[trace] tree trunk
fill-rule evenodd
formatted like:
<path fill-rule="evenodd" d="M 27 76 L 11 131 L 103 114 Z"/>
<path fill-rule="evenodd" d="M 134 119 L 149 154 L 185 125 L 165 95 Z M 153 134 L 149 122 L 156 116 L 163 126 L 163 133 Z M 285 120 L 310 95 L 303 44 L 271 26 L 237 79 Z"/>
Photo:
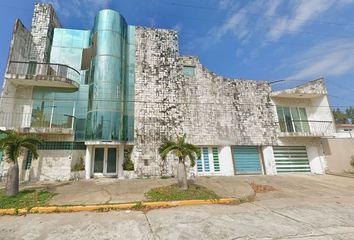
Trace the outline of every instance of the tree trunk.
<path fill-rule="evenodd" d="M 17 163 L 11 163 L 11 165 L 8 170 L 7 176 L 6 187 L 6 195 L 9 196 L 15 196 L 19 191 L 19 167 Z"/>
<path fill-rule="evenodd" d="M 187 190 L 188 189 L 187 176 L 185 165 L 184 163 L 184 159 L 180 157 L 179 160 L 177 170 L 177 175 L 178 183 L 179 187 L 183 190 Z"/>

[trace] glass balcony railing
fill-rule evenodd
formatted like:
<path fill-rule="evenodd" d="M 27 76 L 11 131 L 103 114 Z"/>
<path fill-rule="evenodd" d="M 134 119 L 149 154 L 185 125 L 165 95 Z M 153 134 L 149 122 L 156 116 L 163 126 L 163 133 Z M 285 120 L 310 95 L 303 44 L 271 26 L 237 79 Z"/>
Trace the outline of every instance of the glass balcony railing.
<path fill-rule="evenodd" d="M 80 73 L 72 67 L 65 65 L 61 64 L 45 63 L 41 63 L 33 61 L 26 62 L 20 61 L 10 61 L 7 73 L 14 74 L 32 76 L 49 76 L 63 78 L 71 80 L 79 84 L 80 78 Z M 49 78 L 45 80 L 50 80 Z"/>
<path fill-rule="evenodd" d="M 305 120 L 299 120 L 285 119 L 287 120 L 278 122 L 280 133 L 280 135 L 287 135 L 292 136 L 290 135 L 299 136 L 328 136 L 333 134 L 334 133 L 333 122 L 331 121 L 327 121 Z"/>
<path fill-rule="evenodd" d="M 74 129 L 75 117 L 68 114 L 55 114 L 54 112 L 47 114 L 42 111 L 34 111 L 31 113 L 3 113 L 5 112 L 0 113 L 0 127 L 3 127 L 11 129 L 45 129 L 44 131 L 53 132 L 51 131 L 57 132 L 61 132 L 60 128 L 64 131 L 69 132 Z"/>

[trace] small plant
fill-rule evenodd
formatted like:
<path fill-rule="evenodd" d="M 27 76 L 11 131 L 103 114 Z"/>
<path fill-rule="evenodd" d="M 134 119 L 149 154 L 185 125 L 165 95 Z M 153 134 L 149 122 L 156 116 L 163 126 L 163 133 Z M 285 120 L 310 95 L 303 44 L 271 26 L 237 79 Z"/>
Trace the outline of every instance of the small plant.
<path fill-rule="evenodd" d="M 75 164 L 72 168 L 72 171 L 76 172 L 77 171 L 81 171 L 85 170 L 85 167 L 83 157 L 80 157 L 80 158 L 79 162 Z"/>
<path fill-rule="evenodd" d="M 134 171 L 134 163 L 129 159 L 128 159 L 124 161 L 123 166 L 123 170 L 128 171 Z"/>
<path fill-rule="evenodd" d="M 354 169 L 354 156 L 351 156 L 350 166 L 351 165 Z"/>
<path fill-rule="evenodd" d="M 144 205 L 141 201 L 139 202 L 135 202 L 137 203 L 133 206 L 131 207 L 136 210 L 137 210 L 141 209 L 145 207 Z"/>

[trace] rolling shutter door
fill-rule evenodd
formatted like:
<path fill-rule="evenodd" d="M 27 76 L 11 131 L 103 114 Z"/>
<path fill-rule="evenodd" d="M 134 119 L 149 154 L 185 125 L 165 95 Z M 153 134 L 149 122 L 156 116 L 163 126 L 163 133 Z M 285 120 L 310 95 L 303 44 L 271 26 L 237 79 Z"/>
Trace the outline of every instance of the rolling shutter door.
<path fill-rule="evenodd" d="M 259 156 L 258 147 L 254 146 L 235 146 L 233 149 L 234 165 L 236 174 L 261 174 L 261 168 Z"/>
<path fill-rule="evenodd" d="M 288 147 L 280 146 L 278 146 L 273 148 L 276 167 L 278 173 L 303 172 L 311 172 L 308 159 L 306 148 L 305 146 L 286 146 Z"/>

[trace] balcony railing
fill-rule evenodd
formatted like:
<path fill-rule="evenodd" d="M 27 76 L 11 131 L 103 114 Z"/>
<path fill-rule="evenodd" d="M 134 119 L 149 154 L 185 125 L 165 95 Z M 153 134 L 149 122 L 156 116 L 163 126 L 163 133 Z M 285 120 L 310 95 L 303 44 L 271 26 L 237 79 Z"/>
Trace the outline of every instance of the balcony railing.
<path fill-rule="evenodd" d="M 75 117 L 70 115 L 64 114 L 54 116 L 53 113 L 49 114 L 46 114 L 42 112 L 24 113 L 8 113 L 0 112 L 0 127 L 8 129 L 15 129 L 21 132 L 51 133 L 71 134 L 73 133 Z"/>
<path fill-rule="evenodd" d="M 41 63 L 33 61 L 26 62 L 20 61 L 10 61 L 9 66 L 7 72 L 9 74 L 14 74 L 22 76 L 25 76 L 25 79 L 32 79 L 32 77 L 36 77 L 36 80 L 45 80 L 58 81 L 58 79 L 64 79 L 74 81 L 77 85 L 80 80 L 80 73 L 72 67 L 65 65 L 61 64 L 45 63 Z"/>
<path fill-rule="evenodd" d="M 329 136 L 334 134 L 333 122 L 331 121 L 327 121 L 305 120 L 291 120 L 289 119 L 283 122 L 278 122 L 280 129 L 279 135 L 282 136 Z"/>

